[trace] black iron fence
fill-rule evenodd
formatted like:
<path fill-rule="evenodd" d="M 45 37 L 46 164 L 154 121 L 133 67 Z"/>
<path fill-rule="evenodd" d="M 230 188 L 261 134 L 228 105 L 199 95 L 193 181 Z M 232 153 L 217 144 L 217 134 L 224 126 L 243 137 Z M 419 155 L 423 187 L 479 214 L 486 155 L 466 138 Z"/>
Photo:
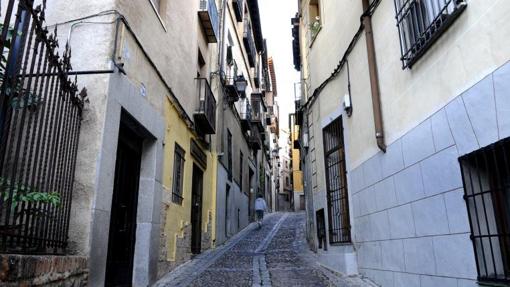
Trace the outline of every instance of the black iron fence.
<path fill-rule="evenodd" d="M 199 99 L 199 106 L 194 116 L 195 120 L 198 130 L 205 134 L 215 134 L 216 128 L 216 100 L 210 86 L 209 82 L 204 78 L 196 78 L 197 86 L 197 91 Z"/>
<path fill-rule="evenodd" d="M 46 1 L 34 8 L 34 0 L 9 0 L 4 2 L 6 6 L 5 15 L 0 15 L 2 19 L 0 41 L 1 62 L 0 73 L 0 246 L 0 253 L 53 254 L 63 254 L 67 244 L 73 184 L 82 109 L 85 96 L 85 90 L 78 94 L 76 82 L 69 79 L 71 50 L 66 46 L 62 57 L 58 53 L 57 30 L 52 35 L 44 26 Z"/>

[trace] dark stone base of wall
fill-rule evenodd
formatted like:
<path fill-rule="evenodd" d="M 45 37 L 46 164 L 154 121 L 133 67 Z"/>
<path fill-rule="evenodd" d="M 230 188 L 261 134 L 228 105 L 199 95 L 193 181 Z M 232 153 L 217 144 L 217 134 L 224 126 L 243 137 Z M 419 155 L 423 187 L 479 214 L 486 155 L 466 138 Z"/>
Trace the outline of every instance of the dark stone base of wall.
<path fill-rule="evenodd" d="M 41 256 L 19 255 L 0 255 L 0 286 L 34 286 L 57 287 L 76 287 L 87 286 L 88 276 L 88 261 L 86 257 L 65 256 Z"/>

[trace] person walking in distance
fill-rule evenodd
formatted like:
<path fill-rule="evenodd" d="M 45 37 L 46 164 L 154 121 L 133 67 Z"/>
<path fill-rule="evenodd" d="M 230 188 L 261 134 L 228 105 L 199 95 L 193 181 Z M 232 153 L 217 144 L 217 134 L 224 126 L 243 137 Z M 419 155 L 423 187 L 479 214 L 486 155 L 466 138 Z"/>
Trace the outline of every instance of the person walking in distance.
<path fill-rule="evenodd" d="M 257 198 L 255 201 L 255 209 L 257 218 L 257 222 L 260 229 L 262 227 L 262 223 L 264 215 L 265 210 L 266 212 L 267 206 L 266 202 L 265 200 L 261 194 L 260 193 L 257 197 Z"/>

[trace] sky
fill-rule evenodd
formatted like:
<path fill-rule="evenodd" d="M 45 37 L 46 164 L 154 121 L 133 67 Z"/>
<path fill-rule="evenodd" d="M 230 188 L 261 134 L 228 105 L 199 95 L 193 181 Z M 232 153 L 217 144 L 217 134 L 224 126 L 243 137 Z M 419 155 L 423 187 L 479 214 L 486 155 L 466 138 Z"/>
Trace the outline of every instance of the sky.
<path fill-rule="evenodd" d="M 259 8 L 261 16 L 261 20 L 263 36 L 267 39 L 268 51 L 269 56 L 272 57 L 275 65 L 278 94 L 278 100 L 280 111 L 280 128 L 288 128 L 288 114 L 294 112 L 294 83 L 299 82 L 300 74 L 294 68 L 293 64 L 291 22 L 291 18 L 294 17 L 298 9 L 297 4 L 298 0 L 259 0 Z"/>

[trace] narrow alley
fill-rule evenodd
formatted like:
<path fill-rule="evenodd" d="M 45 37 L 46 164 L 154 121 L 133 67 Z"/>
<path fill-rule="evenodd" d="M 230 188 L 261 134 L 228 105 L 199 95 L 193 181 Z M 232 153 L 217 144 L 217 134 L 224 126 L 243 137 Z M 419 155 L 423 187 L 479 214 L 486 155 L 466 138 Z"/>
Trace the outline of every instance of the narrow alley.
<path fill-rule="evenodd" d="M 277 213 L 267 216 L 261 229 L 255 224 L 249 226 L 221 247 L 199 255 L 193 260 L 183 265 L 160 280 L 155 286 L 159 287 L 180 286 L 316 286 L 340 286 L 344 287 L 371 286 L 357 278 L 340 278 L 315 263 L 312 253 L 308 250 L 304 236 L 305 213 Z"/>

